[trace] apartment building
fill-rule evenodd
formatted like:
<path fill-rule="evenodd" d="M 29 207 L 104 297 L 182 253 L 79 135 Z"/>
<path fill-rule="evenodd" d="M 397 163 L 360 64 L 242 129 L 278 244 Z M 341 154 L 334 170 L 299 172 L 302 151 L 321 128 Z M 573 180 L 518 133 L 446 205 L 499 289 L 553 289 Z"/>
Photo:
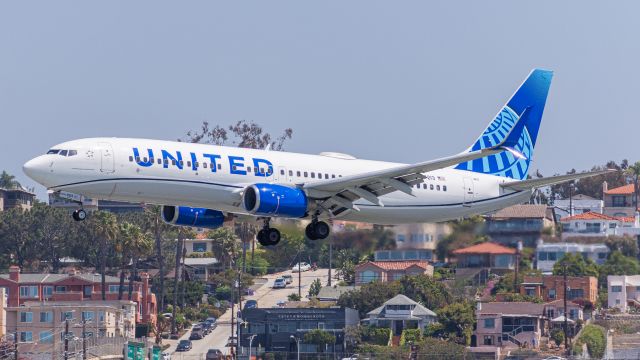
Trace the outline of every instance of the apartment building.
<path fill-rule="evenodd" d="M 555 227 L 555 220 L 554 209 L 545 205 L 525 205 L 511 206 L 498 211 L 491 215 L 486 217 L 486 234 L 494 241 L 506 245 L 514 245 L 521 241 L 527 247 L 533 247 L 537 241 L 544 233 L 553 234 Z"/>
<path fill-rule="evenodd" d="M 626 312 L 631 308 L 640 309 L 640 275 L 611 275 L 607 277 L 608 295 L 608 308 L 619 308 L 622 312 Z"/>
<path fill-rule="evenodd" d="M 608 189 L 608 185 L 604 181 L 603 188 L 604 214 L 616 217 L 631 217 L 635 216 L 635 212 L 638 211 L 638 204 L 635 203 L 634 190 L 634 184 L 630 184 L 619 187 Z"/>
<path fill-rule="evenodd" d="M 101 275 L 97 274 L 82 274 L 73 269 L 65 274 L 21 274 L 19 266 L 11 266 L 8 274 L 0 274 L 0 288 L 4 288 L 8 293 L 8 307 L 19 307 L 28 302 L 37 302 L 66 303 L 75 304 L 87 301 L 102 300 Z M 134 282 L 131 301 L 137 305 L 136 318 L 136 323 L 156 323 L 157 304 L 155 295 L 150 291 L 148 274 L 141 273 L 142 282 Z M 112 276 L 106 276 L 107 291 L 105 295 L 107 301 L 118 300 L 120 282 L 119 278 Z M 128 300 L 128 281 L 124 290 L 124 295 Z"/>
<path fill-rule="evenodd" d="M 20 187 L 10 189 L 0 188 L 0 211 L 5 211 L 10 209 L 17 208 L 25 210 L 29 210 L 33 206 L 35 199 L 35 193 Z"/>
<path fill-rule="evenodd" d="M 560 299 L 564 299 L 565 289 L 564 277 L 559 275 L 544 275 L 540 276 L 524 276 L 523 281 L 520 285 L 520 294 L 539 298 L 546 302 L 554 301 Z M 596 277 L 590 276 L 575 277 L 573 276 L 567 276 L 567 282 L 566 286 L 568 290 L 567 295 L 567 300 L 577 300 L 582 299 L 595 304 L 597 300 L 598 290 L 598 282 Z"/>
<path fill-rule="evenodd" d="M 124 300 L 101 301 L 90 300 L 77 302 L 63 301 L 58 302 L 40 301 L 27 301 L 16 307 L 7 307 L 7 330 L 15 334 L 19 343 L 18 353 L 62 353 L 66 335 L 72 348 L 81 347 L 82 338 L 94 338 L 117 337 L 131 338 L 135 337 L 136 314 L 137 306 L 135 302 Z M 66 331 L 68 321 L 68 333 Z"/>
<path fill-rule="evenodd" d="M 601 265 L 605 262 L 610 251 L 608 247 L 604 244 L 583 244 L 563 242 L 561 243 L 551 243 L 545 244 L 541 240 L 536 248 L 536 269 L 540 270 L 544 273 L 551 273 L 556 262 L 563 258 L 565 254 L 569 253 L 576 254 L 580 254 L 586 259 L 593 260 L 596 264 Z"/>

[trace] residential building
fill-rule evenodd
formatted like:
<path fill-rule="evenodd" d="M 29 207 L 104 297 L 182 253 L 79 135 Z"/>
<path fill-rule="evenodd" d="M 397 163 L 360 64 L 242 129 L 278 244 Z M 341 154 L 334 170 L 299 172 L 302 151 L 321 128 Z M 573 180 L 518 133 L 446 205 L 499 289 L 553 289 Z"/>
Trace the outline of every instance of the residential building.
<path fill-rule="evenodd" d="M 417 260 L 407 261 L 371 261 L 358 265 L 355 269 L 356 285 L 360 285 L 375 281 L 388 282 L 400 279 L 404 276 L 418 275 L 423 274 L 433 276 L 434 267 L 426 261 Z"/>
<path fill-rule="evenodd" d="M 35 302 L 70 303 L 75 304 L 87 301 L 102 300 L 101 274 L 81 274 L 74 269 L 65 274 L 21 274 L 18 266 L 11 266 L 8 274 L 0 274 L 0 288 L 6 289 L 8 293 L 8 307 L 19 307 L 28 302 Z M 131 301 L 137 304 L 136 323 L 155 323 L 157 310 L 156 298 L 149 286 L 149 276 L 145 273 L 139 274 L 143 282 L 134 282 Z M 112 276 L 106 276 L 107 291 L 105 295 L 106 299 L 110 301 L 117 300 L 120 286 L 120 278 Z M 128 280 L 124 292 L 128 295 Z"/>
<path fill-rule="evenodd" d="M 334 335 L 336 339 L 335 344 L 329 344 L 324 352 L 331 353 L 345 353 L 346 344 L 345 327 L 358 325 L 360 321 L 357 310 L 341 307 L 315 308 L 304 307 L 302 308 L 256 308 L 243 310 L 243 320 L 247 325 L 242 331 L 240 337 L 241 354 L 248 354 L 249 346 L 251 341 L 252 354 L 260 355 L 264 352 L 283 352 L 296 353 L 299 349 L 301 354 L 319 352 L 317 345 L 304 343 L 304 334 L 315 329 L 321 329 Z"/>
<path fill-rule="evenodd" d="M 69 320 L 69 335 L 71 339 L 83 339 L 83 321 L 84 323 L 84 337 L 89 338 L 104 338 L 108 337 L 133 338 L 135 334 L 136 305 L 133 301 L 119 300 L 104 301 L 93 300 L 72 302 L 27 301 L 20 306 L 7 308 L 7 328 L 17 333 L 19 344 L 18 353 L 46 353 L 53 354 L 62 353 L 64 346 L 65 323 Z M 81 346 L 81 342 L 75 344 Z"/>
<path fill-rule="evenodd" d="M 628 235 L 637 236 L 640 232 L 640 216 L 637 212 L 634 217 L 616 217 L 604 214 L 588 212 L 568 217 L 562 218 L 561 221 L 563 227 L 562 238 L 564 240 L 575 237 L 597 237 L 620 236 Z"/>
<path fill-rule="evenodd" d="M 604 244 L 581 244 L 564 242 L 558 243 L 551 243 L 545 244 L 541 240 L 536 248 L 536 269 L 540 270 L 544 273 L 552 273 L 554 264 L 564 257 L 565 253 L 580 254 L 586 259 L 593 260 L 596 264 L 601 265 L 605 262 L 610 251 L 608 247 Z"/>
<path fill-rule="evenodd" d="M 457 268 L 484 268 L 505 270 L 514 269 L 515 265 L 517 249 L 490 242 L 482 243 L 455 250 L 452 253 L 455 258 L 452 262 L 455 262 Z"/>
<path fill-rule="evenodd" d="M 420 223 L 416 224 L 409 224 L 397 225 L 390 228 L 390 230 L 394 233 L 396 242 L 397 249 L 402 250 L 428 250 L 432 255 L 435 251 L 438 243 L 452 232 L 451 225 L 447 223 Z"/>
<path fill-rule="evenodd" d="M 554 209 L 545 205 L 516 205 L 502 209 L 489 216 L 485 217 L 486 221 L 486 234 L 494 241 L 506 245 L 514 245 L 520 242 L 527 247 L 531 247 L 535 246 L 536 242 L 544 233 L 553 234 L 555 230 L 555 220 Z"/>
<path fill-rule="evenodd" d="M 21 187 L 15 187 L 17 188 L 10 189 L 0 188 L 0 211 L 5 211 L 10 209 L 17 208 L 25 210 L 31 209 L 34 203 L 35 199 L 35 193 Z"/>
<path fill-rule="evenodd" d="M 616 217 L 633 217 L 638 210 L 638 206 L 635 202 L 634 191 L 634 184 L 630 184 L 608 190 L 608 184 L 604 181 L 603 188 L 604 214 Z"/>
<path fill-rule="evenodd" d="M 219 263 L 217 259 L 212 257 L 200 258 L 196 258 L 188 257 L 184 259 L 184 263 L 188 268 L 192 270 L 194 278 L 201 281 L 207 281 L 212 274 L 219 268 Z"/>
<path fill-rule="evenodd" d="M 544 304 L 538 304 L 530 302 L 496 302 L 482 303 L 478 302 L 476 313 L 477 323 L 475 334 L 477 346 L 505 346 L 512 345 L 520 347 L 526 344 L 530 347 L 534 348 L 538 348 L 540 344 L 540 339 L 544 332 Z"/>
<path fill-rule="evenodd" d="M 564 299 L 561 299 L 550 302 L 544 304 L 544 314 L 549 324 L 550 329 L 556 328 L 563 329 L 565 318 L 565 314 Z M 567 301 L 566 305 L 568 314 L 567 321 L 569 336 L 574 337 L 578 329 L 577 325 L 584 321 L 585 319 L 582 306 L 572 301 Z"/>
<path fill-rule="evenodd" d="M 423 329 L 430 324 L 436 322 L 437 315 L 432 311 L 404 295 L 399 294 L 384 303 L 379 307 L 367 313 L 368 318 L 367 320 L 368 324 L 377 327 L 392 328 L 393 335 L 397 336 L 401 335 L 404 329 Z"/>
<path fill-rule="evenodd" d="M 202 233 L 191 239 L 184 239 L 184 245 L 185 253 L 187 257 L 194 255 L 201 256 L 205 254 L 212 254 L 214 251 L 214 243 L 217 241 L 214 239 L 210 239 L 206 237 L 207 233 Z"/>
<path fill-rule="evenodd" d="M 565 287 L 564 276 L 558 275 L 553 275 L 531 276 L 525 275 L 523 281 L 520 285 L 520 294 L 539 298 L 546 302 L 554 301 L 560 299 L 564 299 Z M 567 297 L 568 300 L 586 300 L 596 305 L 598 293 L 598 282 L 596 277 L 592 276 L 584 276 L 580 277 L 568 276 L 566 286 L 568 290 Z"/>
<path fill-rule="evenodd" d="M 604 210 L 604 200 L 596 199 L 586 195 L 580 194 L 575 194 L 569 199 L 554 200 L 553 202 L 556 221 L 562 218 L 589 212 L 602 214 Z"/>
<path fill-rule="evenodd" d="M 640 275 L 610 275 L 607 277 L 608 295 L 608 308 L 618 308 L 623 312 L 627 312 L 631 308 L 637 309 L 640 308 Z"/>

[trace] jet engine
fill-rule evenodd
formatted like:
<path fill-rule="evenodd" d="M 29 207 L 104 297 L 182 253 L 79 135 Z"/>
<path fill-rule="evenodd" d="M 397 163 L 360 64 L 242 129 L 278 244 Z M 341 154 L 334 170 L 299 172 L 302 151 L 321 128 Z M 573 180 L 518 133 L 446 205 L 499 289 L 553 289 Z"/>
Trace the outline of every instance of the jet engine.
<path fill-rule="evenodd" d="M 301 189 L 274 184 L 258 183 L 245 188 L 243 194 L 242 203 L 245 210 L 251 214 L 274 217 L 279 217 L 300 218 L 306 216 L 308 203 L 306 194 Z"/>
<path fill-rule="evenodd" d="M 172 225 L 196 227 L 202 228 L 213 229 L 221 227 L 225 219 L 224 215 L 221 211 L 203 208 L 195 208 L 179 206 L 162 206 L 161 212 L 163 221 Z"/>

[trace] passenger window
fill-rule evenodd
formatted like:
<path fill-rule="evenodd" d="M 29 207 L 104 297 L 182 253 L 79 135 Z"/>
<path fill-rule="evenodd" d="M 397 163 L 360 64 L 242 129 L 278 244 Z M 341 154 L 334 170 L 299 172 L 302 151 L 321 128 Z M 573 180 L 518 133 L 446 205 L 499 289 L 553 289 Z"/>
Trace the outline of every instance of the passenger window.
<path fill-rule="evenodd" d="M 176 165 L 176 160 L 172 160 L 172 165 L 176 166 L 174 165 Z"/>
<path fill-rule="evenodd" d="M 135 158 L 136 162 L 140 162 L 141 158 L 140 160 L 140 157 L 137 157 Z"/>
<path fill-rule="evenodd" d="M 329 174 L 325 174 L 325 179 L 329 179 Z"/>
<path fill-rule="evenodd" d="M 332 174 L 332 178 L 336 178 L 335 174 Z"/>
<path fill-rule="evenodd" d="M 157 162 L 159 163 L 157 164 L 162 164 L 162 159 L 159 158 Z"/>
<path fill-rule="evenodd" d="M 301 177 L 301 172 L 299 171 L 297 171 L 297 177 Z"/>
<path fill-rule="evenodd" d="M 69 156 L 73 156 L 77 155 L 77 150 L 69 150 L 68 155 Z"/>
<path fill-rule="evenodd" d="M 61 150 L 59 154 L 59 155 L 63 156 L 67 156 L 67 150 Z"/>
<path fill-rule="evenodd" d="M 292 177 L 293 175 L 293 171 L 291 170 L 289 170 L 289 176 Z"/>
<path fill-rule="evenodd" d="M 246 171 L 248 172 L 246 173 L 250 173 L 251 172 L 251 168 L 252 167 L 248 166 Z"/>
<path fill-rule="evenodd" d="M 205 163 L 207 162 L 203 163 L 203 168 L 205 168 L 206 170 L 207 166 L 207 163 Z"/>
<path fill-rule="evenodd" d="M 133 156 L 129 156 L 129 161 L 132 162 L 133 162 Z"/>
<path fill-rule="evenodd" d="M 281 175 L 285 175 L 285 171 L 282 169 L 281 168 L 280 173 Z"/>
<path fill-rule="evenodd" d="M 196 161 L 194 164 L 197 169 L 199 167 L 199 163 Z"/>
<path fill-rule="evenodd" d="M 191 161 L 187 161 L 187 167 L 191 167 Z"/>
<path fill-rule="evenodd" d="M 434 190 L 434 185 L 432 184 L 430 184 L 430 190 Z"/>
<path fill-rule="evenodd" d="M 147 163 L 145 162 L 147 162 L 147 158 L 145 156 L 143 159 L 143 162 Z"/>
<path fill-rule="evenodd" d="M 235 171 L 236 171 L 237 168 L 236 165 L 233 165 L 232 170 Z"/>
<path fill-rule="evenodd" d="M 315 173 L 313 172 L 309 173 L 311 174 L 311 178 L 315 178 Z"/>
<path fill-rule="evenodd" d="M 305 178 L 308 177 L 308 171 L 307 173 L 305 170 L 304 175 Z"/>
<path fill-rule="evenodd" d="M 440 191 L 440 185 L 437 185 L 436 188 L 437 191 Z"/>
<path fill-rule="evenodd" d="M 168 159 L 164 159 L 163 163 L 164 161 L 164 165 L 168 165 L 169 163 Z"/>
<path fill-rule="evenodd" d="M 184 164 L 183 160 L 180 160 L 179 162 L 180 166 L 183 166 Z"/>
<path fill-rule="evenodd" d="M 340 179 L 342 176 L 343 175 L 339 175 Z"/>
<path fill-rule="evenodd" d="M 445 185 L 443 185 L 442 189 L 443 187 L 443 191 L 447 191 L 447 186 Z"/>
<path fill-rule="evenodd" d="M 221 170 L 222 167 L 221 164 L 218 164 L 217 166 L 218 170 Z M 213 165 L 212 166 L 213 168 Z"/>
<path fill-rule="evenodd" d="M 427 185 L 423 183 L 422 185 L 423 189 L 427 190 L 425 189 L 427 189 Z"/>

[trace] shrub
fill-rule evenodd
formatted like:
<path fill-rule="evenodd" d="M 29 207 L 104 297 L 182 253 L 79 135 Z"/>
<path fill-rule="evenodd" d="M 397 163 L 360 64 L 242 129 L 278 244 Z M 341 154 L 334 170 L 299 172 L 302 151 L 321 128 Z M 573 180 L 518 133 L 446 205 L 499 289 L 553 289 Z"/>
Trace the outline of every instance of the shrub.
<path fill-rule="evenodd" d="M 403 346 L 406 344 L 411 343 L 415 344 L 420 341 L 421 341 L 422 337 L 422 333 L 421 333 L 420 329 L 406 329 L 402 331 L 400 342 L 400 345 Z"/>
<path fill-rule="evenodd" d="M 323 352 L 326 345 L 332 344 L 331 345 L 335 344 L 336 340 L 335 335 L 326 331 L 319 329 L 314 329 L 304 334 L 304 342 L 309 344 L 313 344 L 317 346 L 319 352 Z"/>
<path fill-rule="evenodd" d="M 287 298 L 288 298 L 289 301 L 301 301 L 301 297 L 296 293 L 290 293 Z"/>
<path fill-rule="evenodd" d="M 459 359 L 461 360 L 466 358 L 466 350 L 464 345 L 460 345 L 452 342 L 431 338 L 424 338 L 418 350 L 419 355 L 419 359 L 423 360 L 450 359 L 456 360 Z"/>
<path fill-rule="evenodd" d="M 385 328 L 377 328 L 369 326 L 370 327 L 362 327 L 362 340 L 365 342 L 376 345 L 386 346 L 390 344 L 392 334 L 391 329 Z"/>
<path fill-rule="evenodd" d="M 573 347 L 574 353 L 581 354 L 583 344 L 586 344 L 589 354 L 593 358 L 601 358 L 604 356 L 606 347 L 606 335 L 605 330 L 603 327 L 595 325 L 588 325 L 584 327 L 579 338 L 575 342 Z"/>
<path fill-rule="evenodd" d="M 230 300 L 231 298 L 231 288 L 228 286 L 224 285 L 217 288 L 216 287 L 215 297 L 219 300 Z"/>
<path fill-rule="evenodd" d="M 553 340 L 557 347 L 558 346 L 559 346 L 564 342 L 565 338 L 563 329 L 557 328 L 553 330 L 552 329 L 551 336 L 552 340 Z"/>
<path fill-rule="evenodd" d="M 377 360 L 393 360 L 407 358 L 408 350 L 401 347 L 394 347 L 378 345 L 367 344 L 363 344 L 358 347 L 358 353 L 362 355 L 371 355 Z"/>

